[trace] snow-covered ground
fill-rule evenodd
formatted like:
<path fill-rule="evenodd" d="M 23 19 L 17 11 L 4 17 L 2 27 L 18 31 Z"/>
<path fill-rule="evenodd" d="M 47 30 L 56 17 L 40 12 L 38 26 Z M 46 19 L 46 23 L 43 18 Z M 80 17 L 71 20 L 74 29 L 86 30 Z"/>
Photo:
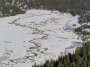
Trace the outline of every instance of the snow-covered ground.
<path fill-rule="evenodd" d="M 82 41 L 78 39 L 78 36 L 74 33 L 73 29 L 79 26 L 78 21 L 78 17 L 80 16 L 73 16 L 68 13 L 61 13 L 57 11 L 39 10 L 32 9 L 34 10 L 32 10 L 27 10 L 25 14 L 15 15 L 17 16 L 12 16 L 8 17 L 0 18 L 0 67 L 30 67 L 35 63 L 39 64 L 40 63 L 44 63 L 46 59 L 47 60 L 52 58 L 53 59 L 57 59 L 61 54 L 61 52 L 65 52 L 65 51 L 69 52 L 73 52 L 74 51 L 76 47 L 81 46 Z"/>

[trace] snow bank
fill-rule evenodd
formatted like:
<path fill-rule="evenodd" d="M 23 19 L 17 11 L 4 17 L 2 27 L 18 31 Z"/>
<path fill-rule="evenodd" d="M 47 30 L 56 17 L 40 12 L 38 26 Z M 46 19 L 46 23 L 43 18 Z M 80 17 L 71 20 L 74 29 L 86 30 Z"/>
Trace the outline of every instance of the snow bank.
<path fill-rule="evenodd" d="M 37 10 L 33 9 L 35 10 L 30 10 L 26 11 L 26 14 L 22 14 L 14 16 L 2 18 L 0 18 L 0 53 L 2 56 L 5 52 L 5 48 L 8 48 L 12 49 L 13 53 L 11 57 L 5 62 L 9 62 L 9 64 L 5 63 L 4 64 L 2 63 L 3 67 L 9 67 L 13 66 L 14 67 L 30 67 L 35 63 L 40 64 L 38 63 L 43 63 L 48 59 L 57 59 L 61 54 L 62 51 L 64 53 L 65 51 L 69 52 L 73 52 L 74 51 L 76 47 L 80 46 L 82 44 L 78 44 L 78 42 L 82 42 L 83 41 L 76 39 L 79 37 L 73 32 L 74 26 L 73 28 L 73 24 L 77 24 L 75 26 L 75 28 L 80 25 L 76 22 L 78 22 L 78 17 L 80 16 L 73 16 L 69 14 L 65 13 L 61 13 L 57 11 L 41 10 Z M 71 25 L 69 27 L 65 25 Z M 67 29 L 65 28 L 67 27 Z M 69 30 L 71 31 L 68 31 Z M 3 61 L 0 61 L 1 62 Z"/>

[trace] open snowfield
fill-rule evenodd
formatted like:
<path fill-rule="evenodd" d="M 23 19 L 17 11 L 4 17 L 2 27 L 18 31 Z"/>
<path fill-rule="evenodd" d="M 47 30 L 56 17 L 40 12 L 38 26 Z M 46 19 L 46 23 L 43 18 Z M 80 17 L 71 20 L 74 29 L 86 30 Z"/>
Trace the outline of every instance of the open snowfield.
<path fill-rule="evenodd" d="M 73 16 L 68 13 L 61 13 L 57 11 L 40 10 L 36 10 L 34 9 L 32 10 L 27 10 L 25 14 L 15 15 L 17 16 L 12 16 L 8 17 L 0 18 L 0 67 L 30 67 L 35 63 L 39 64 L 40 63 L 44 63 L 46 59 L 47 60 L 53 58 L 51 59 L 56 59 L 62 54 L 60 53 L 65 51 L 68 52 L 72 52 L 74 51 L 76 47 L 81 46 L 82 41 L 79 38 L 78 40 L 78 36 L 74 33 L 73 29 L 79 26 L 78 21 L 79 16 Z M 6 55 L 9 54 L 9 56 Z"/>

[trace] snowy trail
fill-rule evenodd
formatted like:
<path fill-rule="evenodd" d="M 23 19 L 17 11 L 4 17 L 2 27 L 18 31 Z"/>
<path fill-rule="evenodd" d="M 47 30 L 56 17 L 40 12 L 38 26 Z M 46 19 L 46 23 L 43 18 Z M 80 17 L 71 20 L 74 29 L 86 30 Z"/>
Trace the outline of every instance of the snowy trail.
<path fill-rule="evenodd" d="M 82 44 L 78 45 L 77 43 L 83 41 L 76 39 L 79 37 L 72 31 L 74 30 L 68 30 L 64 29 L 67 27 L 64 25 L 71 23 L 70 25 L 77 24 L 78 27 L 78 16 L 73 17 L 72 15 L 64 13 L 61 13 L 57 11 L 53 11 L 43 10 L 29 10 L 25 13 L 27 14 L 23 14 L 15 16 L 10 17 L 0 18 L 0 54 L 2 57 L 5 52 L 5 48 L 9 48 L 12 49 L 13 52 L 10 58 L 4 62 L 0 61 L 0 62 L 5 63 L 3 66 L 4 67 L 11 67 L 13 64 L 13 67 L 30 67 L 35 63 L 39 64 L 40 63 L 44 63 L 45 61 L 45 60 L 53 58 L 53 59 L 57 59 L 60 54 L 66 50 L 69 52 L 73 52 L 74 51 L 76 47 L 80 46 Z M 8 64 L 7 66 L 7 62 L 11 62 Z M 73 27 L 72 25 L 71 27 Z"/>

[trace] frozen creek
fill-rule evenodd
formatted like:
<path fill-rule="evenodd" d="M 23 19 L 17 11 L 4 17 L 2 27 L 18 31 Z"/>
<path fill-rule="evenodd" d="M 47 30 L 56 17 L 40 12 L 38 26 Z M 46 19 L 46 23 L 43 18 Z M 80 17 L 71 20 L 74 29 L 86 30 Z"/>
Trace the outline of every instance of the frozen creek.
<path fill-rule="evenodd" d="M 77 27 L 80 25 L 76 22 L 78 22 L 78 17 L 80 16 L 73 16 L 68 13 L 61 13 L 57 11 L 39 10 L 31 9 L 33 10 L 27 10 L 25 14 L 15 15 L 17 16 L 12 16 L 8 17 L 0 18 L 0 67 L 30 67 L 35 63 L 39 64 L 40 63 L 44 63 L 46 59 L 47 60 L 52 58 L 53 59 L 57 59 L 59 55 L 60 57 L 61 52 L 65 52 L 65 51 L 69 52 L 73 52 L 74 51 L 76 47 L 81 46 L 81 43 L 82 41 L 78 39 L 78 37 L 73 31 L 74 27 L 73 24 L 77 24 L 74 26 Z M 8 56 L 4 54 L 9 53 L 9 56 Z M 80 44 L 78 44 L 79 42 Z"/>

